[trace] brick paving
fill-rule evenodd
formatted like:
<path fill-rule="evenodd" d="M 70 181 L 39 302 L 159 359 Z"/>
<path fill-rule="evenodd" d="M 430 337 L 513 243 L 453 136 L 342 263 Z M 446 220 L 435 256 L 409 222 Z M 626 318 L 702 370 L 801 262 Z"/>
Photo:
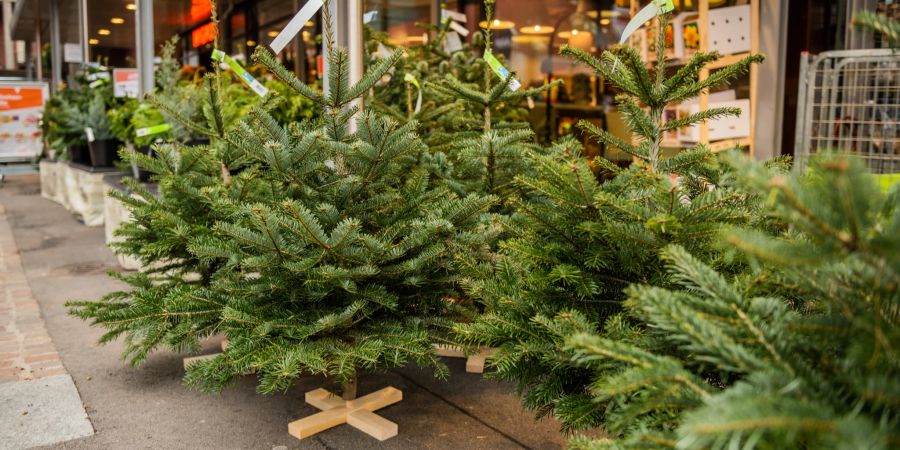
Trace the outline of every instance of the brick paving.
<path fill-rule="evenodd" d="M 37 302 L 27 281 L 4 207 L 0 204 L 0 383 L 33 380 L 67 373 L 49 336 Z"/>

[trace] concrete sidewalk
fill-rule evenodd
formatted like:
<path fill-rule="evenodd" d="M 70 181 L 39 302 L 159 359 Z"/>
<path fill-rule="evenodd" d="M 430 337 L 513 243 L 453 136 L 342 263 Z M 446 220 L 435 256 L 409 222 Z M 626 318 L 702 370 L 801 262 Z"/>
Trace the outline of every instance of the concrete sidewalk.
<path fill-rule="evenodd" d="M 350 427 L 340 426 L 301 441 L 287 434 L 287 423 L 319 411 L 303 401 L 304 392 L 322 386 L 323 379 L 305 378 L 283 395 L 262 395 L 255 393 L 255 378 L 246 377 L 220 395 L 205 395 L 181 385 L 183 355 L 166 352 L 155 353 L 141 367 L 133 368 L 121 361 L 121 343 L 99 346 L 95 344 L 102 331 L 66 314 L 65 301 L 75 299 L 94 299 L 121 286 L 104 275 L 107 270 L 119 270 L 115 257 L 104 245 L 102 228 L 88 228 L 76 222 L 62 207 L 39 197 L 39 179 L 34 176 L 10 177 L 0 191 L 0 205 L 4 205 L 27 278 L 61 360 L 76 385 L 96 434 L 46 447 L 64 449 L 201 449 L 272 449 L 276 447 L 310 449 L 512 449 L 519 448 L 550 449 L 564 447 L 566 438 L 558 432 L 558 423 L 547 420 L 535 422 L 531 414 L 522 410 L 511 387 L 464 372 L 464 360 L 447 360 L 453 372 L 449 382 L 434 381 L 430 373 L 412 367 L 360 379 L 359 393 L 364 394 L 391 385 L 403 391 L 404 400 L 377 413 L 399 424 L 400 435 L 381 443 Z M 216 342 L 208 342 L 207 353 L 215 352 Z"/>

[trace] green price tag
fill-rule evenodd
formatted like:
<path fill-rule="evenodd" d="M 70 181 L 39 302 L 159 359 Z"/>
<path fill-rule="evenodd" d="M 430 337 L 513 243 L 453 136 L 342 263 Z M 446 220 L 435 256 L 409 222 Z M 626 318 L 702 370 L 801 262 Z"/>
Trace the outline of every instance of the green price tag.
<path fill-rule="evenodd" d="M 142 128 L 136 130 L 136 137 L 143 137 L 162 133 L 170 130 L 171 126 L 168 124 L 161 124 L 153 126 Z"/>
<path fill-rule="evenodd" d="M 417 113 L 421 110 L 422 100 L 422 91 L 419 83 L 415 76 L 407 72 L 404 77 L 404 81 L 413 84 L 417 88 L 418 92 L 418 96 L 414 112 Z"/>
<path fill-rule="evenodd" d="M 510 76 L 509 70 L 503 66 L 490 50 L 485 50 L 483 58 L 488 64 L 492 71 L 502 79 L 505 80 Z M 509 88 L 514 91 L 518 90 L 521 86 L 521 84 L 516 78 L 512 78 L 509 83 Z"/>
<path fill-rule="evenodd" d="M 229 66 L 236 75 L 240 78 L 253 90 L 260 96 L 264 96 L 268 93 L 268 89 L 264 86 L 251 75 L 235 60 L 220 50 L 217 49 L 212 52 L 212 59 L 218 61 L 223 62 Z"/>

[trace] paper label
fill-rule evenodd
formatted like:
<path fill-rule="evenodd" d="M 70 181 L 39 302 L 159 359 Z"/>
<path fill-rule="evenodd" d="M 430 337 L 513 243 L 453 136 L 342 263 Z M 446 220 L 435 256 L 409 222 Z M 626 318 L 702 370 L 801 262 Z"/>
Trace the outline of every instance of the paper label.
<path fill-rule="evenodd" d="M 442 19 L 448 18 L 454 21 L 462 23 L 467 23 L 467 17 L 465 14 L 455 11 L 445 9 L 441 9 L 441 15 Z"/>
<path fill-rule="evenodd" d="M 417 79 L 410 73 L 406 73 L 404 77 L 404 81 L 413 84 L 417 88 L 418 92 L 418 96 L 415 108 L 414 113 L 419 113 L 421 109 L 422 101 L 422 91 L 419 83 Z"/>
<path fill-rule="evenodd" d="M 488 64 L 492 71 L 502 79 L 505 80 L 510 76 L 509 70 L 502 65 L 498 59 L 494 56 L 490 50 L 486 50 L 484 53 L 483 58 Z M 518 90 L 521 86 L 521 84 L 516 78 L 512 78 L 509 83 L 509 88 L 514 91 Z"/>
<path fill-rule="evenodd" d="M 376 19 L 378 15 L 378 10 L 374 10 L 363 14 L 363 23 L 367 24 L 371 22 Z"/>
<path fill-rule="evenodd" d="M 620 38 L 619 45 L 624 44 L 626 40 L 646 22 L 661 14 L 671 12 L 674 8 L 673 0 L 654 0 L 638 12 L 629 22 L 624 29 Z"/>
<path fill-rule="evenodd" d="M 87 140 L 89 143 L 95 141 L 95 136 L 93 131 L 92 128 L 88 127 L 84 129 Z"/>
<path fill-rule="evenodd" d="M 100 79 L 109 79 L 111 75 L 107 72 L 96 72 L 87 75 L 86 78 L 88 81 L 92 81 Z"/>
<path fill-rule="evenodd" d="M 136 136 L 141 137 L 158 134 L 168 131 L 172 128 L 169 124 L 160 124 L 150 127 L 140 128 L 136 130 Z"/>
<path fill-rule="evenodd" d="M 264 96 L 268 93 L 268 89 L 266 88 L 250 74 L 236 61 L 231 57 L 217 49 L 212 52 L 212 58 L 213 60 L 222 62 L 232 69 L 233 72 L 247 84 L 260 96 Z"/>
<path fill-rule="evenodd" d="M 449 26 L 453 30 L 460 34 L 460 35 L 464 37 L 468 36 L 469 32 L 469 30 L 464 27 L 463 27 L 458 23 L 454 21 L 451 21 Z"/>
<path fill-rule="evenodd" d="M 451 31 L 445 35 L 444 46 L 444 50 L 448 53 L 453 53 L 462 50 L 463 48 L 462 42 L 459 34 L 455 31 Z"/>
<path fill-rule="evenodd" d="M 90 88 L 95 88 L 104 84 L 105 80 L 101 79 L 99 79 L 94 81 L 88 84 L 89 89 Z"/>
<path fill-rule="evenodd" d="M 279 34 L 275 38 L 270 45 L 271 48 L 275 54 L 280 53 L 294 37 L 312 17 L 323 5 L 323 0 L 308 0 L 304 6 L 297 13 Z"/>

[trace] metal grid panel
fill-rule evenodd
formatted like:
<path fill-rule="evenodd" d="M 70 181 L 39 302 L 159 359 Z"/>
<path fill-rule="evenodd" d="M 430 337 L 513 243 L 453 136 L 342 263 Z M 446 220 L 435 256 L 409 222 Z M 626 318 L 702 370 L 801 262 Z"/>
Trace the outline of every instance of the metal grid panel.
<path fill-rule="evenodd" d="M 801 82 L 799 92 L 796 149 L 797 167 L 802 170 L 806 165 L 810 155 L 824 151 L 837 151 L 853 154 L 863 159 L 874 173 L 900 173 L 900 54 L 884 49 L 873 50 L 851 50 L 824 52 L 811 59 L 804 54 L 801 66 Z"/>

